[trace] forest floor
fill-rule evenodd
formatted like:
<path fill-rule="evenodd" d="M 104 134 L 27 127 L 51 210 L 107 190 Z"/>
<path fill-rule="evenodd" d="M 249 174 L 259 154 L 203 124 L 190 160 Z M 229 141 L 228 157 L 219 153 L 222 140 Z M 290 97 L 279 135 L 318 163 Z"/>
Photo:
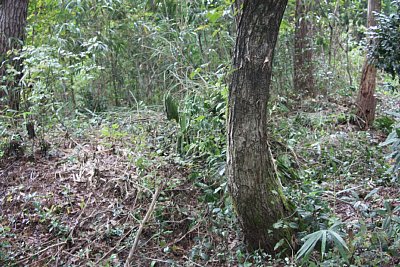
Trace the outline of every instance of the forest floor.
<path fill-rule="evenodd" d="M 234 214 L 225 193 L 227 189 L 223 176 L 200 161 L 182 158 L 174 152 L 177 126 L 160 113 L 144 110 L 111 112 L 98 115 L 83 115 L 79 118 L 56 125 L 44 135 L 44 141 L 30 142 L 23 156 L 16 155 L 0 160 L 0 266 L 122 266 L 134 244 L 136 236 L 139 244 L 134 248 L 131 266 L 246 266 L 259 265 L 296 266 L 294 256 L 279 261 L 263 255 L 261 261 L 256 254 L 246 254 Z M 278 114 L 272 122 L 277 130 L 272 133 L 278 144 L 274 150 L 283 182 L 296 184 L 286 192 L 295 201 L 302 200 L 297 205 L 304 218 L 313 219 L 317 223 L 332 220 L 325 218 L 327 209 L 346 225 L 348 244 L 353 264 L 359 266 L 377 258 L 381 256 L 382 266 L 394 266 L 400 263 L 399 256 L 389 250 L 393 242 L 391 235 L 379 239 L 380 232 L 367 228 L 362 236 L 358 223 L 365 221 L 365 225 L 384 220 L 384 215 L 372 217 L 371 212 L 385 209 L 387 204 L 393 208 L 399 206 L 399 189 L 386 172 L 388 165 L 384 156 L 387 151 L 378 145 L 386 139 L 385 125 L 369 131 L 361 131 L 349 122 L 350 107 L 343 102 L 332 101 L 311 101 L 294 111 Z M 382 110 L 399 110 L 398 98 L 382 102 Z M 373 248 L 373 252 L 363 249 L 372 247 L 375 232 L 382 246 Z M 152 212 L 148 222 L 141 226 L 147 212 Z M 150 206 L 153 198 L 158 198 L 154 207 Z M 385 115 L 379 110 L 378 118 Z"/>

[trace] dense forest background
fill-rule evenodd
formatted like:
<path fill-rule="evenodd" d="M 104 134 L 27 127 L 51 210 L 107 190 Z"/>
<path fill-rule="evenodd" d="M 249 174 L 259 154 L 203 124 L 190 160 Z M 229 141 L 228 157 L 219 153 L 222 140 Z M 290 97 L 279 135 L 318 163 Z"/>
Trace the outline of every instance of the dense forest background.
<path fill-rule="evenodd" d="M 293 214 L 274 223 L 272 227 L 280 231 L 293 230 L 293 246 L 288 248 L 284 239 L 276 243 L 272 251 L 249 250 L 243 237 L 235 208 L 229 195 L 226 176 L 227 126 L 227 107 L 233 70 L 237 16 L 230 0 L 201 1 L 153 0 L 34 0 L 26 1 L 26 22 L 22 21 L 23 33 L 14 46 L 1 50 L 0 113 L 0 266 L 152 266 L 395 266 L 400 263 L 399 171 L 400 165 L 399 87 L 400 59 L 400 1 L 382 0 L 376 14 L 376 26 L 368 23 L 368 1 L 339 0 L 335 1 L 289 1 L 281 24 L 274 56 L 268 110 L 268 131 L 276 172 L 282 183 L 284 193 L 295 209 Z M 377 67 L 375 84 L 372 117 L 362 111 L 360 93 L 365 65 Z M 13 1 L 1 0 L 0 10 Z M 0 12 L 0 27 L 6 14 Z"/>

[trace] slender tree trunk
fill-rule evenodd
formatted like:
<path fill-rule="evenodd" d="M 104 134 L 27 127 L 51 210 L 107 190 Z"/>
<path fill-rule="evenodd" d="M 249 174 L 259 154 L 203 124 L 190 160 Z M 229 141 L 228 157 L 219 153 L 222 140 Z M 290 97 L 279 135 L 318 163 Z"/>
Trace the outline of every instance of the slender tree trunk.
<path fill-rule="evenodd" d="M 360 119 L 359 123 L 362 127 L 366 129 L 370 127 L 373 123 L 375 118 L 376 100 L 375 96 L 376 82 L 376 77 L 377 71 L 375 67 L 369 63 L 368 57 L 366 59 L 363 66 L 361 81 L 357 101 L 357 115 Z M 368 0 L 368 20 L 367 24 L 368 28 L 371 27 L 378 25 L 375 18 L 374 12 L 379 12 L 381 8 L 381 0 Z M 372 42 L 372 40 L 369 41 Z"/>
<path fill-rule="evenodd" d="M 309 16 L 311 9 L 311 0 L 296 0 L 296 9 L 295 16 L 296 20 L 294 46 L 295 48 L 294 55 L 294 88 L 300 95 L 313 96 L 315 93 L 315 85 L 313 73 L 314 72 L 313 63 L 312 36 L 312 22 Z"/>
<path fill-rule="evenodd" d="M 72 104 L 72 113 L 74 113 L 77 108 L 76 98 L 75 91 L 74 87 L 75 85 L 74 75 L 70 74 L 70 83 L 68 89 L 69 87 L 69 92 Z M 70 61 L 70 65 L 73 65 L 72 60 L 73 62 L 72 58 Z"/>
<path fill-rule="evenodd" d="M 334 11 L 333 24 L 332 22 L 333 28 L 333 33 L 331 47 L 331 53 L 333 53 L 331 60 L 333 60 L 330 62 L 334 64 L 329 66 L 336 70 L 337 58 L 337 53 L 340 40 L 340 34 L 339 24 L 338 22 L 340 18 L 340 0 L 336 0 L 336 3 Z"/>
<path fill-rule="evenodd" d="M 115 54 L 117 53 L 112 52 L 110 58 L 110 62 L 112 82 L 113 87 L 114 101 L 115 106 L 117 107 L 120 105 L 119 101 L 120 95 L 119 97 L 118 82 L 118 75 L 119 77 L 118 68 L 118 56 Z"/>
<path fill-rule="evenodd" d="M 11 79 L 7 76 L 6 78 L 8 66 L 9 65 L 19 73 L 22 71 L 22 60 L 14 60 L 15 56 L 15 52 L 8 55 L 8 51 L 17 50 L 21 48 L 25 37 L 25 29 L 27 17 L 28 0 L 1 0 L 0 3 L 0 98 L 1 98 L 8 94 L 8 107 L 14 110 L 19 110 L 20 98 L 20 92 L 18 85 L 21 75 L 22 74 L 18 74 Z M 4 105 L 0 101 L 0 109 Z"/>
<path fill-rule="evenodd" d="M 346 31 L 346 45 L 345 49 L 346 55 L 346 69 L 349 79 L 349 86 L 352 87 L 353 87 L 353 81 L 351 71 L 351 62 L 349 54 L 349 37 L 350 39 L 349 32 L 349 26 L 347 26 Z"/>
<path fill-rule="evenodd" d="M 237 34 L 234 58 L 234 70 L 229 92 L 228 145 L 228 172 L 229 186 L 235 209 L 242 227 L 245 239 L 250 249 L 257 249 L 261 248 L 274 255 L 274 245 L 283 238 L 290 244 L 291 231 L 287 229 L 274 229 L 272 225 L 289 214 L 291 209 L 282 192 L 282 186 L 277 176 L 268 141 L 267 132 L 267 105 L 271 80 L 273 56 L 281 20 L 288 0 L 276 0 L 272 1 L 258 0 L 236 0 L 235 5 L 237 12 Z"/>

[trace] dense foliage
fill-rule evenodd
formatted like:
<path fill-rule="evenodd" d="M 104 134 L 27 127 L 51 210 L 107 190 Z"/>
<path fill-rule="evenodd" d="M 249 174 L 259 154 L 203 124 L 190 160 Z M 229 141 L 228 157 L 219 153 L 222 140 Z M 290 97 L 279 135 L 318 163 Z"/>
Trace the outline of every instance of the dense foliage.
<path fill-rule="evenodd" d="M 297 247 L 292 250 L 293 257 L 279 258 L 283 241 L 276 244 L 276 258 L 261 251 L 249 252 L 245 248 L 225 178 L 227 101 L 235 36 L 235 17 L 230 0 L 187 1 L 171 0 L 30 0 L 26 40 L 22 51 L 14 51 L 25 64 L 21 74 L 10 67 L 6 79 L 22 78 L 15 86 L 21 89 L 21 108 L 18 112 L 6 106 L 0 112 L 0 266 L 19 265 L 121 266 L 134 242 L 138 228 L 147 211 L 153 192 L 162 187 L 157 206 L 143 233 L 136 259 L 137 266 L 171 265 L 224 266 L 345 266 L 395 266 L 400 263 L 400 202 L 397 176 L 400 170 L 400 132 L 397 126 L 399 108 L 398 81 L 379 73 L 377 120 L 370 131 L 361 131 L 353 124 L 354 101 L 364 59 L 366 28 L 366 1 L 316 1 L 311 13 L 314 74 L 317 91 L 315 97 L 303 99 L 293 87 L 294 28 L 296 1 L 290 0 L 282 23 L 274 61 L 271 95 L 268 110 L 269 135 L 277 171 L 287 196 L 296 208 L 295 214 L 275 223 L 275 229 L 294 228 Z M 399 49 L 400 0 L 386 1 L 378 18 L 380 25 L 371 33 L 377 41 L 370 53 L 378 67 L 400 78 Z M 393 145 L 392 155 L 385 145 Z"/>
<path fill-rule="evenodd" d="M 400 0 L 396 0 L 392 1 L 393 9 L 390 14 L 377 14 L 378 26 L 374 29 L 372 29 L 371 35 L 374 41 L 374 42 L 370 47 L 369 55 L 374 64 L 380 69 L 381 69 L 392 75 L 393 80 L 396 76 L 400 78 L 400 5 Z"/>
<path fill-rule="evenodd" d="M 400 79 L 400 0 L 394 0 L 388 14 L 383 13 L 381 14 L 377 14 L 378 26 L 371 30 L 370 35 L 373 41 L 369 47 L 369 56 L 373 64 L 374 64 L 380 69 L 391 75 L 392 79 L 396 78 Z M 393 126 L 393 130 L 390 134 L 387 139 L 382 145 L 384 146 L 391 145 L 392 151 L 388 157 L 392 162 L 393 165 L 391 171 L 397 180 L 399 178 L 400 168 L 400 129 L 398 124 Z M 389 113 L 396 118 L 399 118 L 398 110 L 395 112 Z"/>

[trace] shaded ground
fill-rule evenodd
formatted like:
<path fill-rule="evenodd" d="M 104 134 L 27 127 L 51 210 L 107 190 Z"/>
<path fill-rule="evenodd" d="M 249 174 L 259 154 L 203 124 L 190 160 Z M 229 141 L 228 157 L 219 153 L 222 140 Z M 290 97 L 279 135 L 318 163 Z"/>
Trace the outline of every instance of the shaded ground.
<path fill-rule="evenodd" d="M 332 99 L 328 102 L 311 100 L 298 108 L 284 120 L 273 122 L 278 125 L 276 138 L 283 142 L 286 138 L 286 154 L 291 160 L 293 168 L 293 162 L 300 166 L 297 176 L 299 184 L 294 186 L 301 190 L 289 190 L 290 194 L 297 194 L 294 198 L 303 219 L 309 222 L 307 234 L 332 226 L 338 221 L 350 253 L 346 253 L 351 263 L 356 266 L 396 266 L 400 264 L 400 248 L 399 244 L 400 230 L 400 188 L 392 173 L 388 173 L 389 161 L 385 158 L 390 152 L 389 147 L 380 147 L 379 144 L 385 140 L 388 133 L 387 115 L 386 111 L 398 112 L 400 109 L 399 98 L 391 96 L 380 94 L 376 123 L 374 127 L 367 131 L 361 131 L 357 126 L 351 123 L 351 115 L 354 108 L 351 103 L 347 103 L 337 99 Z M 320 253 L 310 255 L 315 262 L 321 262 Z M 328 260 L 326 264 L 338 265 L 338 262 Z M 285 155 L 285 151 L 279 151 L 275 154 Z"/>
<path fill-rule="evenodd" d="M 237 266 L 241 263 L 253 263 L 257 266 L 295 266 L 293 258 L 276 262 L 267 256 L 245 254 L 228 198 L 224 196 L 226 185 L 216 172 L 192 160 L 185 160 L 175 154 L 176 126 L 166 121 L 159 113 L 147 111 L 137 113 L 129 111 L 84 117 L 47 130 L 45 138 L 49 145 L 33 147 L 36 156 L 12 157 L 0 161 L 0 266 L 122 266 L 132 246 L 140 224 L 149 208 L 154 191 L 161 186 L 161 193 L 151 217 L 139 238 L 139 244 L 133 258 L 132 266 Z M 374 246 L 374 236 L 385 232 L 383 222 L 388 212 L 369 217 L 372 212 L 385 209 L 386 201 L 393 209 L 399 206 L 399 188 L 389 181 L 390 175 L 385 174 L 388 166 L 378 145 L 386 137 L 381 128 L 362 133 L 348 121 L 351 106 L 333 101 L 327 102 L 312 102 L 296 108 L 296 112 L 284 114 L 285 118 L 270 122 L 274 125 L 275 153 L 281 177 L 286 184 L 290 183 L 293 188 L 286 191 L 295 202 L 302 217 L 309 225 L 299 238 L 319 229 L 320 225 L 329 223 L 333 214 L 344 223 L 345 236 L 351 250 L 353 264 L 360 266 L 381 256 L 384 260 L 381 266 L 394 266 L 400 262 L 389 248 L 395 240 L 392 236 L 383 237 L 381 247 Z M 361 235 L 360 222 L 374 226 Z M 30 142 L 24 155 L 32 154 Z M 320 261 L 317 253 L 311 256 Z M 385 103 L 396 107 L 396 103 Z"/>
<path fill-rule="evenodd" d="M 217 236 L 213 237 L 206 230 L 208 220 L 202 217 L 207 214 L 207 205 L 199 202 L 199 195 L 202 188 L 194 186 L 190 178 L 195 167 L 182 162 L 174 154 L 168 155 L 171 141 L 162 139 L 173 139 L 174 128 L 155 113 L 144 113 L 119 120 L 120 124 L 128 123 L 124 127 L 107 122 L 84 129 L 79 137 L 71 138 L 69 132 L 58 129 L 53 138 L 46 138 L 52 148 L 45 154 L 37 152 L 34 157 L 14 158 L 3 160 L 0 167 L 0 196 L 1 210 L 0 215 L 2 230 L 0 265 L 35 266 L 82 266 L 87 264 L 95 266 L 117 266 L 124 262 L 133 243 L 136 231 L 147 210 L 156 187 L 162 187 L 153 218 L 144 228 L 138 247 L 133 259 L 135 266 L 166 265 L 191 262 L 186 253 L 202 239 L 196 240 L 198 236 L 211 236 L 213 245 L 223 242 Z M 162 137 L 156 132 L 170 130 L 171 136 Z"/>

